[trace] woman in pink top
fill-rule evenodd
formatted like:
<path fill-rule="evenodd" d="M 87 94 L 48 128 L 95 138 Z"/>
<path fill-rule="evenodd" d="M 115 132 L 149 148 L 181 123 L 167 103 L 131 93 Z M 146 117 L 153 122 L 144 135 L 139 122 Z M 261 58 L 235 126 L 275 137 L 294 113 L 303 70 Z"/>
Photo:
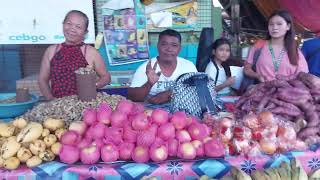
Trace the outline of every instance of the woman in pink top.
<path fill-rule="evenodd" d="M 305 59 L 301 52 L 298 48 L 297 44 L 294 38 L 295 36 L 295 30 L 294 30 L 292 18 L 288 12 L 284 10 L 277 10 L 273 12 L 268 21 L 268 30 L 269 34 L 267 39 L 262 46 L 261 52 L 256 64 L 256 72 L 252 70 L 253 59 L 253 55 L 257 47 L 251 48 L 248 58 L 244 66 L 244 72 L 246 75 L 256 79 L 262 82 L 274 80 L 281 76 L 287 76 L 296 75 L 300 72 L 308 72 L 308 67 Z"/>

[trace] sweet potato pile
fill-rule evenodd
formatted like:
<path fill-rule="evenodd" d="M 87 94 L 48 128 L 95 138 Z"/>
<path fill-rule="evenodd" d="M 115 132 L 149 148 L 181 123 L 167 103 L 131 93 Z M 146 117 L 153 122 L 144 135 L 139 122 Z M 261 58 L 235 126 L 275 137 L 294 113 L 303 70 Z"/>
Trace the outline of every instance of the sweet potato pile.
<path fill-rule="evenodd" d="M 237 111 L 236 113 L 239 118 L 250 112 L 270 111 L 280 119 L 294 122 L 301 121 L 305 121 L 306 123 L 303 128 L 299 131 L 298 136 L 303 140 L 307 140 L 315 142 L 320 142 L 320 127 L 319 129 L 320 121 L 320 78 L 310 74 L 301 72 L 295 77 L 288 77 L 268 82 L 258 84 L 247 90 L 236 103 Z"/>

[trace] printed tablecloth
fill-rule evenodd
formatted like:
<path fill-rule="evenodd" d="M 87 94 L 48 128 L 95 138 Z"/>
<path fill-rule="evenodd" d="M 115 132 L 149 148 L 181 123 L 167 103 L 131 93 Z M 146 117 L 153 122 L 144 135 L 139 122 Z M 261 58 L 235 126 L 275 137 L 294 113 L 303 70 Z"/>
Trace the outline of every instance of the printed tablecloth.
<path fill-rule="evenodd" d="M 231 166 L 236 166 L 248 173 L 250 173 L 256 170 L 271 167 L 277 167 L 280 163 L 284 161 L 288 162 L 295 157 L 298 159 L 306 171 L 309 172 L 316 168 L 320 167 L 320 145 L 313 145 L 308 151 L 300 152 L 290 152 L 282 154 L 276 154 L 272 156 L 265 155 L 257 157 L 231 156 L 223 158 L 218 158 L 214 159 L 210 158 L 192 161 L 170 160 L 160 163 L 148 163 L 118 162 L 111 164 L 100 163 L 93 165 L 83 165 L 81 164 L 69 165 L 55 161 L 45 163 L 31 169 L 23 166 L 16 170 L 9 171 L 11 170 L 0 169 L 0 179 L 13 180 L 54 180 L 58 179 L 71 180 L 81 179 L 82 180 L 101 180 L 140 179 L 144 176 L 152 177 L 151 176 L 157 177 L 157 179 L 193 180 L 198 178 L 203 175 L 208 175 L 209 177 L 220 178 L 229 172 Z"/>

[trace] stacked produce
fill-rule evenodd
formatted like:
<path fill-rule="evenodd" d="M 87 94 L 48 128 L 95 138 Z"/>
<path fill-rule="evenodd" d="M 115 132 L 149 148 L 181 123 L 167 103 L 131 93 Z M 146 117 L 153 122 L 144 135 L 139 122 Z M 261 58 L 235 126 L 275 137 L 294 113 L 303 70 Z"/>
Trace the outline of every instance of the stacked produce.
<path fill-rule="evenodd" d="M 302 128 L 298 134 L 298 137 L 310 144 L 320 142 L 319 130 L 320 116 L 320 79 L 312 74 L 304 73 L 300 72 L 296 78 L 292 78 L 277 80 L 259 84 L 250 89 L 237 101 L 236 105 L 238 109 L 237 116 L 242 117 L 252 112 L 256 112 L 269 111 L 276 115 L 281 120 L 294 122 L 299 121 L 306 121 L 305 127 Z"/>
<path fill-rule="evenodd" d="M 277 152 L 285 152 L 291 150 L 306 150 L 307 146 L 304 142 L 296 138 L 295 124 L 288 122 L 279 120 L 270 112 L 265 111 L 257 114 L 252 113 L 247 115 L 242 119 L 236 121 L 235 117 L 232 114 L 228 116 L 221 118 L 217 118 L 213 119 L 212 117 L 205 116 L 204 121 L 208 126 L 212 127 L 212 137 L 222 139 L 220 140 L 224 143 L 227 154 L 234 155 L 243 154 L 241 155 L 254 156 L 261 155 L 262 153 L 271 155 Z"/>
<path fill-rule="evenodd" d="M 50 118 L 64 119 L 67 125 L 74 121 L 80 121 L 82 118 L 82 113 L 84 109 L 90 107 L 95 108 L 102 102 L 107 102 L 113 108 L 115 108 L 117 104 L 120 100 L 125 99 L 123 96 L 117 95 L 111 95 L 104 93 L 98 93 L 96 100 L 90 101 L 80 101 L 76 95 L 55 99 L 51 101 L 47 102 L 43 102 L 34 107 L 32 110 L 24 114 L 22 117 L 23 118 L 38 122 L 43 122 L 45 119 Z"/>
<path fill-rule="evenodd" d="M 244 172 L 236 167 L 231 167 L 231 171 L 230 175 L 224 177 L 219 180 L 275 180 L 313 180 L 320 179 L 320 169 L 316 169 L 311 172 L 307 174 L 298 160 L 294 159 L 289 162 L 291 163 L 282 162 L 279 167 L 275 167 L 262 170 L 257 170 L 253 172 L 249 175 Z M 199 180 L 207 180 L 211 179 L 206 175 L 202 175 Z"/>
<path fill-rule="evenodd" d="M 27 122 L 25 119 L 19 118 L 10 123 L 0 123 L 0 134 L 1 138 L 0 145 L 0 167 L 3 167 L 7 169 L 15 169 L 19 167 L 20 163 L 26 163 L 27 167 L 32 167 L 36 166 L 40 164 L 44 161 L 52 161 L 59 152 L 60 147 L 59 138 L 65 132 L 64 125 L 64 121 L 60 119 L 49 119 L 45 120 L 43 124 L 35 122 Z"/>
<path fill-rule="evenodd" d="M 119 160 L 133 160 L 140 163 L 151 160 L 157 162 L 166 160 L 169 157 L 177 157 L 185 159 L 192 159 L 203 156 L 212 157 L 220 157 L 224 155 L 223 145 L 219 140 L 209 137 L 211 130 L 204 124 L 200 124 L 194 117 L 189 117 L 183 112 L 176 112 L 172 115 L 163 109 L 145 110 L 143 106 L 126 100 L 121 100 L 114 111 L 107 103 L 101 103 L 97 109 L 93 108 L 87 108 L 84 112 L 82 121 L 71 123 L 68 131 L 64 133 L 61 139 L 62 146 L 59 156 L 61 161 L 70 164 L 80 161 L 85 164 L 94 164 L 101 159 L 105 162 L 113 162 Z"/>

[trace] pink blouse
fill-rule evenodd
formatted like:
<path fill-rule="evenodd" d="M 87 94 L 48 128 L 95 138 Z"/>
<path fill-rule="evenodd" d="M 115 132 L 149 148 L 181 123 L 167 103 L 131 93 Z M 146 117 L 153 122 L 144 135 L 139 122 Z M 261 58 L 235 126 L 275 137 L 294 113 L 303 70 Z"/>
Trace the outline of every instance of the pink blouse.
<path fill-rule="evenodd" d="M 262 50 L 256 65 L 256 69 L 257 73 L 263 75 L 266 79 L 266 81 L 276 80 L 276 75 L 288 76 L 291 75 L 296 75 L 300 72 L 309 72 L 307 63 L 300 49 L 298 51 L 299 57 L 298 61 L 298 65 L 296 66 L 290 64 L 288 56 L 286 52 L 284 54 L 280 63 L 279 68 L 277 74 L 275 71 L 274 64 L 273 64 L 271 52 L 270 52 L 268 47 L 268 43 L 265 43 L 262 48 Z M 247 62 L 251 64 L 253 63 L 253 56 L 254 52 L 256 49 L 256 47 L 252 46 L 249 53 L 248 57 Z"/>

